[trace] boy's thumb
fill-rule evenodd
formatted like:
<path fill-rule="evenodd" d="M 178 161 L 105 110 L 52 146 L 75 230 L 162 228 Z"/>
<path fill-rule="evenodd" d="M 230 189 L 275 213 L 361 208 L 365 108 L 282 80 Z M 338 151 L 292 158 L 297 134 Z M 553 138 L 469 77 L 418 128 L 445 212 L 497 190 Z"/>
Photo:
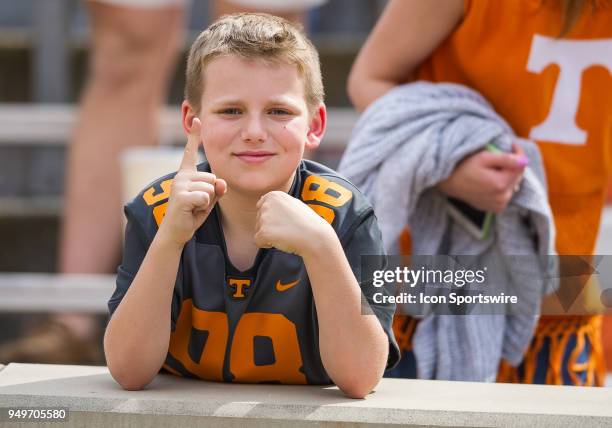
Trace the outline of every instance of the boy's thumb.
<path fill-rule="evenodd" d="M 225 180 L 217 178 L 214 185 L 215 190 L 215 194 L 217 197 L 217 199 L 221 197 L 226 193 L 228 188 Z"/>

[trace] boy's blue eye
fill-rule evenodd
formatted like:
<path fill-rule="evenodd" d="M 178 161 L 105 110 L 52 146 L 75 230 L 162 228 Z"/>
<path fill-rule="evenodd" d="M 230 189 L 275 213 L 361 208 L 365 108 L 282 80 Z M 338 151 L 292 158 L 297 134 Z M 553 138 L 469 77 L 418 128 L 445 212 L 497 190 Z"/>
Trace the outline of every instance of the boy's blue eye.
<path fill-rule="evenodd" d="M 271 109 L 270 112 L 273 115 L 288 115 L 291 113 L 287 110 L 279 108 L 274 108 L 276 109 Z"/>
<path fill-rule="evenodd" d="M 237 108 L 225 108 L 227 109 L 223 109 L 220 113 L 230 115 L 234 115 L 239 114 L 242 112 Z"/>

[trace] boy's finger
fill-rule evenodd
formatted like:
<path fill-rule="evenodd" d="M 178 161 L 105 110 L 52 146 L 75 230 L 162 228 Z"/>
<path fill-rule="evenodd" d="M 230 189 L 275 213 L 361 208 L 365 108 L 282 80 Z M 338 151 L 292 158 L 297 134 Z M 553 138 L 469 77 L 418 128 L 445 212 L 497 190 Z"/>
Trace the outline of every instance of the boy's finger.
<path fill-rule="evenodd" d="M 266 198 L 267 194 L 263 194 L 259 199 L 256 205 L 256 208 L 259 210 L 263 204 Z"/>
<path fill-rule="evenodd" d="M 193 181 L 189 183 L 187 187 L 189 191 L 205 191 L 211 194 L 215 194 L 215 188 L 213 184 L 207 182 L 197 181 Z"/>
<path fill-rule="evenodd" d="M 227 183 L 222 179 L 218 178 L 217 180 L 216 178 L 214 185 L 215 193 L 219 198 L 223 196 L 227 191 Z"/>
<path fill-rule="evenodd" d="M 201 123 L 198 118 L 194 118 L 192 124 L 185 148 L 183 156 L 180 167 L 181 170 L 197 170 L 198 156 L 198 150 L 200 142 L 201 128 Z"/>
<path fill-rule="evenodd" d="M 204 182 L 209 183 L 214 185 L 216 178 L 215 174 L 202 171 L 190 171 L 190 172 L 186 174 L 184 172 L 184 176 L 188 178 L 190 181 L 195 182 Z"/>
<path fill-rule="evenodd" d="M 225 196 L 224 195 L 227 191 L 227 183 L 222 179 L 216 179 L 213 185 L 214 187 L 214 192 L 213 197 L 210 204 L 210 208 L 211 210 L 221 197 Z"/>
<path fill-rule="evenodd" d="M 205 209 L 209 207 L 211 199 L 210 193 L 199 191 L 193 191 L 195 192 L 190 192 L 183 198 L 190 206 L 192 210 L 201 209 Z"/>
<path fill-rule="evenodd" d="M 274 246 L 273 245 L 269 238 L 264 236 L 264 234 L 260 231 L 258 231 L 255 235 L 255 244 L 260 248 L 271 248 Z"/>

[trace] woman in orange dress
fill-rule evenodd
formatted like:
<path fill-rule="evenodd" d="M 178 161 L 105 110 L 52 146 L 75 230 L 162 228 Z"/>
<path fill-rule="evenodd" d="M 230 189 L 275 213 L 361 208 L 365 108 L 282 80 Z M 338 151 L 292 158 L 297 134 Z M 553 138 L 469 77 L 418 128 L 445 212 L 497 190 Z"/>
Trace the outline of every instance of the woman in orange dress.
<path fill-rule="evenodd" d="M 542 154 L 548 182 L 549 198 L 557 230 L 556 250 L 561 255 L 590 257 L 594 251 L 607 185 L 612 169 L 612 0 L 447 0 L 441 1 L 391 0 L 355 62 L 349 78 L 349 96 L 360 111 L 395 86 L 414 80 L 460 83 L 478 91 L 513 128 L 517 135 L 535 141 Z M 522 364 L 516 368 L 502 363 L 499 380 L 530 383 L 603 385 L 605 371 L 601 347 L 601 318 L 589 302 L 595 281 L 562 278 L 560 292 L 545 299 L 539 324 Z M 486 168 L 504 169 L 483 161 L 487 153 L 475 153 L 462 161 L 447 180 L 438 185 L 448 195 L 458 198 L 483 211 L 502 211 L 511 199 L 515 180 L 489 180 Z M 416 321 L 410 318 L 395 316 L 396 335 L 404 347 L 406 358 L 396 375 L 407 376 L 415 374 L 411 364 L 410 340 Z M 409 238 L 408 234 L 403 238 L 404 251 L 409 252 Z M 507 170 L 520 181 L 521 169 Z"/>

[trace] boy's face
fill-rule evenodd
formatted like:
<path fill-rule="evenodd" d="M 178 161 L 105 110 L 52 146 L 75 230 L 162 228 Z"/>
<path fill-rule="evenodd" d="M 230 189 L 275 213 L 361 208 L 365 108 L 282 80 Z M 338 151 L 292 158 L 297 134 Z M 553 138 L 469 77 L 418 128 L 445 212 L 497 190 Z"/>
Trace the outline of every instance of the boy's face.
<path fill-rule="evenodd" d="M 226 180 L 231 190 L 252 194 L 263 194 L 273 190 L 288 190 L 291 185 L 295 170 L 302 158 L 305 148 L 317 148 L 325 130 L 325 108 L 322 104 L 314 115 L 310 115 L 306 101 L 303 81 L 296 66 L 283 63 L 266 63 L 262 61 L 244 59 L 235 55 L 217 57 L 206 66 L 204 87 L 199 118 L 202 123 L 202 139 L 206 155 L 213 171 L 217 176 Z M 183 108 L 184 127 L 189 128 L 194 115 L 188 104 L 184 103 Z"/>

